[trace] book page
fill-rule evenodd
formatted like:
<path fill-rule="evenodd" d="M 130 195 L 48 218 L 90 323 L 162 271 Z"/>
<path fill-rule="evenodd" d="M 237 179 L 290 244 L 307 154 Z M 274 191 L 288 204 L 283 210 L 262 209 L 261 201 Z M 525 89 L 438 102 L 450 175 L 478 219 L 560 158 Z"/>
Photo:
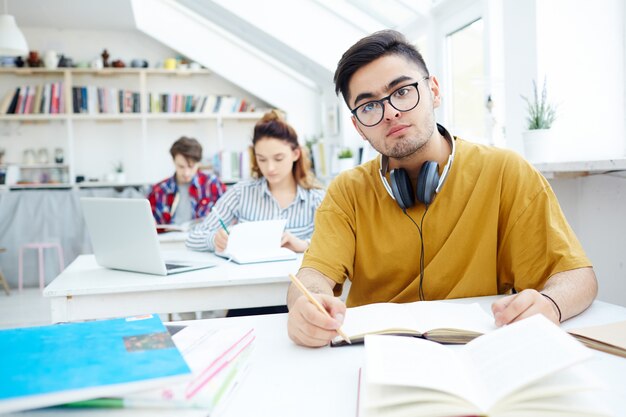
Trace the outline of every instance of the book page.
<path fill-rule="evenodd" d="M 377 303 L 347 309 L 343 329 L 350 337 L 365 334 L 381 333 L 387 330 L 406 330 L 419 335 L 429 330 L 447 328 L 459 329 L 475 331 L 479 333 L 485 333 L 496 329 L 493 317 L 485 312 L 477 303 L 470 304 L 436 301 L 424 301 L 418 302 L 401 304 L 393 303 Z"/>
<path fill-rule="evenodd" d="M 541 315 L 537 315 L 506 326 L 476 339 L 461 348 L 460 354 L 465 357 L 473 369 L 475 381 L 480 381 L 482 394 L 479 404 L 486 411 L 496 402 L 512 392 L 540 379 L 591 357 L 592 353 L 557 326 Z"/>
<path fill-rule="evenodd" d="M 265 258 L 272 258 L 281 253 L 281 243 L 282 235 L 286 225 L 286 220 L 276 220 L 258 221 L 238 223 L 230 228 L 227 247 L 223 253 L 215 253 L 217 255 L 229 258 L 244 260 L 251 256 L 256 260 L 262 260 Z M 282 253 L 283 258 L 286 255 Z"/>
<path fill-rule="evenodd" d="M 365 341 L 366 384 L 404 386 L 426 388 L 449 393 L 470 400 L 477 396 L 474 390 L 475 384 L 471 376 L 467 373 L 464 361 L 451 349 L 441 344 L 421 339 L 396 336 L 367 335 Z M 371 406 L 377 402 L 383 403 L 389 399 L 385 398 L 373 399 L 367 399 Z"/>

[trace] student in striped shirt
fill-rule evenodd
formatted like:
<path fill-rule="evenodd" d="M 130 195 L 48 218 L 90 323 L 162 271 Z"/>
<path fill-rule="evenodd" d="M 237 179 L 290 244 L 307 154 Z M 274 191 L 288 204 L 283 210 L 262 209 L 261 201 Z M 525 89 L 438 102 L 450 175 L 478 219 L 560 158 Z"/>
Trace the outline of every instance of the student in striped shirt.
<path fill-rule="evenodd" d="M 220 218 L 227 225 L 239 222 L 281 219 L 287 219 L 286 229 L 283 235 L 282 246 L 297 252 L 304 252 L 308 247 L 314 224 L 314 215 L 324 196 L 324 191 L 318 183 L 311 170 L 311 164 L 304 150 L 300 147 L 295 130 L 283 120 L 277 111 L 271 110 L 255 125 L 251 151 L 252 179 L 238 182 L 227 190 L 201 224 L 196 225 L 190 232 L 186 244 L 189 249 L 201 251 L 224 251 L 229 237 L 220 224 Z"/>

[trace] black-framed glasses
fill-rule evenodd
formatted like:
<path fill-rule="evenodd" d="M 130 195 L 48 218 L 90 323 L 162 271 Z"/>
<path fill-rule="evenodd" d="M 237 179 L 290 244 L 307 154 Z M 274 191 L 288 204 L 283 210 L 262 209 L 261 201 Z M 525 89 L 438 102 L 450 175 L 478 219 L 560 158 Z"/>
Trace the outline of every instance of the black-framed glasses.
<path fill-rule="evenodd" d="M 420 99 L 420 95 L 418 87 L 419 82 L 427 80 L 430 76 L 425 76 L 419 81 L 401 87 L 395 90 L 389 95 L 383 98 L 364 103 L 355 108 L 351 112 L 361 124 L 367 127 L 371 127 L 376 125 L 382 121 L 384 117 L 385 105 L 384 101 L 389 101 L 390 105 L 398 111 L 405 112 L 412 110 L 419 104 Z"/>

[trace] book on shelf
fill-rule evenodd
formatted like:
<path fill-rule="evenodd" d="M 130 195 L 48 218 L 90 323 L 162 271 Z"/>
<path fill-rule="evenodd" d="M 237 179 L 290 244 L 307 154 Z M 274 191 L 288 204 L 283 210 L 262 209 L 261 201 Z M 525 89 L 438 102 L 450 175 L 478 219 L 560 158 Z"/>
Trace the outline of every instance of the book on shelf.
<path fill-rule="evenodd" d="M 281 247 L 281 240 L 287 221 L 283 219 L 279 220 L 270 220 L 245 222 L 236 224 L 230 228 L 227 246 L 224 252 L 215 252 L 216 255 L 233 261 L 240 264 L 292 260 L 297 258 L 296 253 L 289 249 Z"/>
<path fill-rule="evenodd" d="M 2 330 L 0 332 L 0 356 L 4 362 L 0 370 L 0 380 L 2 384 L 0 391 L 0 413 L 36 408 L 101 397 L 117 396 L 136 391 L 159 387 L 191 378 L 191 371 L 158 316 L 148 315 L 135 317 Z"/>
<path fill-rule="evenodd" d="M 592 352 L 542 315 L 535 315 L 480 337 L 466 345 L 453 348 L 421 339 L 391 336 L 369 335 L 365 341 L 365 363 L 359 382 L 359 415 L 364 417 L 373 416 L 479 416 L 506 417 L 535 415 L 546 416 L 606 416 L 611 414 L 599 400 L 598 391 L 604 387 L 586 367 L 585 361 L 592 357 Z"/>
<path fill-rule="evenodd" d="M 483 334 L 488 333 L 496 329 L 493 316 L 482 309 L 477 303 L 467 304 L 444 301 L 419 301 L 411 303 L 377 303 L 355 307 L 347 309 L 342 329 L 349 337 L 353 343 L 363 342 L 365 336 L 369 334 L 389 334 L 419 337 L 442 343 L 459 344 L 466 343 Z M 332 341 L 331 346 L 341 346 L 347 343 L 339 336 Z"/>
<path fill-rule="evenodd" d="M 582 343 L 591 348 L 626 358 L 626 320 L 612 323 L 581 328 L 571 329 L 568 332 Z"/>

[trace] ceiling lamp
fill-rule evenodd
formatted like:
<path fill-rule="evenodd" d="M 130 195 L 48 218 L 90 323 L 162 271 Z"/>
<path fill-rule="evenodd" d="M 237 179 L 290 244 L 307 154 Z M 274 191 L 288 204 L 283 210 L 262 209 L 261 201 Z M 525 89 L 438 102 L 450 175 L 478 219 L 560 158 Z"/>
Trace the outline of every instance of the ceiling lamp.
<path fill-rule="evenodd" d="M 12 15 L 4 14 L 0 14 L 0 56 L 20 56 L 28 54 L 28 46 L 25 38 L 16 23 L 15 19 Z M 7 1 L 5 0 L 4 3 L 4 8 L 5 14 L 7 9 Z"/>

